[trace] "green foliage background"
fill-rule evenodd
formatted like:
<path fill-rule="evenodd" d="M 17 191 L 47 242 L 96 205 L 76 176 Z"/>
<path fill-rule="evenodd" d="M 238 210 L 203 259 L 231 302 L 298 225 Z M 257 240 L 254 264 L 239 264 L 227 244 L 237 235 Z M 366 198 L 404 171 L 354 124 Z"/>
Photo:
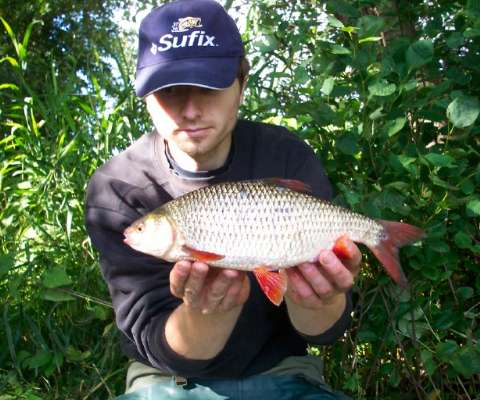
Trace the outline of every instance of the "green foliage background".
<path fill-rule="evenodd" d="M 421 243 L 401 250 L 402 262 L 411 286 L 403 293 L 387 279 L 369 253 L 354 293 L 356 305 L 352 330 L 334 346 L 310 350 L 325 357 L 327 382 L 359 399 L 480 399 L 480 354 L 478 317 L 480 312 L 480 123 L 480 1 L 402 0 L 258 1 L 226 1 L 226 6 L 241 13 L 240 20 L 252 67 L 247 96 L 241 111 L 246 118 L 286 125 L 314 147 L 337 191 L 337 202 L 372 217 L 406 221 L 424 227 L 428 235 Z M 129 8 L 135 1 L 83 2 L 48 0 L 16 5 L 0 2 L 2 36 L 0 42 L 0 324 L 0 399 L 106 399 L 122 393 L 126 359 L 119 353 L 108 293 L 98 269 L 97 258 L 83 227 L 84 190 L 89 177 L 97 167 L 151 128 L 142 103 L 133 93 L 134 38 L 117 26 L 112 18 L 115 9 L 122 8 L 127 19 L 134 20 Z"/>

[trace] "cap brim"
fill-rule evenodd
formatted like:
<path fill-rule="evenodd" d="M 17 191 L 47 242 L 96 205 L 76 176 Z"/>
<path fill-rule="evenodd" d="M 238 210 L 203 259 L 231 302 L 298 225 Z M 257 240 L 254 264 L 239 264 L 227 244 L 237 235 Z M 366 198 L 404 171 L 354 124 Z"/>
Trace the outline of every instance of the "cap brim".
<path fill-rule="evenodd" d="M 184 59 L 161 63 L 145 67 L 138 69 L 135 81 L 135 89 L 137 96 L 143 97 L 156 91 L 170 86 L 183 85 L 189 85 L 202 87 L 219 90 L 224 89 L 232 85 L 237 75 L 239 64 L 239 58 L 235 57 L 204 57 L 206 58 Z"/>

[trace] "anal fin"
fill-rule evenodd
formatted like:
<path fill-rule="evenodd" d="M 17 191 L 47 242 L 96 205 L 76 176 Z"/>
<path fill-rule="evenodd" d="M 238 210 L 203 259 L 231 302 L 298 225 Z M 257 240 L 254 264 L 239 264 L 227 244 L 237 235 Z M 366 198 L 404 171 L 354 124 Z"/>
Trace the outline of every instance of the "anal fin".
<path fill-rule="evenodd" d="M 278 306 L 282 303 L 284 295 L 286 291 L 287 287 L 287 281 L 285 276 L 280 274 L 278 272 L 268 271 L 265 267 L 261 266 L 254 269 L 253 272 L 262 290 L 270 301 L 274 304 Z"/>

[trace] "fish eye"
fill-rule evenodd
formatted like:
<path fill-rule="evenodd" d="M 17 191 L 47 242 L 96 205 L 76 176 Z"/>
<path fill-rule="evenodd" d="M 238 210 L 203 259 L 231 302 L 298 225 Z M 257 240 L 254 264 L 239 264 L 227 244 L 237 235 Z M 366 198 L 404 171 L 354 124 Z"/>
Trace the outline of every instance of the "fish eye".
<path fill-rule="evenodd" d="M 138 224 L 136 228 L 137 232 L 141 233 L 142 232 L 144 231 L 144 224 L 142 223 L 143 224 Z"/>

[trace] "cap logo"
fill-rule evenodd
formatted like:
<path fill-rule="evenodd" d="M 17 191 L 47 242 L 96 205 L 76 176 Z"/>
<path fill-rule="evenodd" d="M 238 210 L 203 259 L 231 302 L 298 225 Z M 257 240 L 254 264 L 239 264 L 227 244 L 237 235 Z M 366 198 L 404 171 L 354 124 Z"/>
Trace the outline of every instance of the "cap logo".
<path fill-rule="evenodd" d="M 182 35 L 173 35 L 169 33 L 164 35 L 159 38 L 158 43 L 152 42 L 150 50 L 153 55 L 155 55 L 159 52 L 164 52 L 174 48 L 197 47 L 215 47 L 219 46 L 215 41 L 216 37 L 208 35 L 204 30 L 194 30 L 189 33 L 185 33 Z M 195 28 L 203 28 L 201 17 L 195 17 L 187 16 L 189 17 L 180 18 L 172 24 L 171 33 L 183 33 Z"/>
<path fill-rule="evenodd" d="M 178 21 L 174 22 L 172 26 L 171 32 L 183 32 L 187 31 L 192 28 L 198 28 L 203 27 L 200 17 L 194 17 L 188 16 L 190 17 L 179 18 Z"/>

